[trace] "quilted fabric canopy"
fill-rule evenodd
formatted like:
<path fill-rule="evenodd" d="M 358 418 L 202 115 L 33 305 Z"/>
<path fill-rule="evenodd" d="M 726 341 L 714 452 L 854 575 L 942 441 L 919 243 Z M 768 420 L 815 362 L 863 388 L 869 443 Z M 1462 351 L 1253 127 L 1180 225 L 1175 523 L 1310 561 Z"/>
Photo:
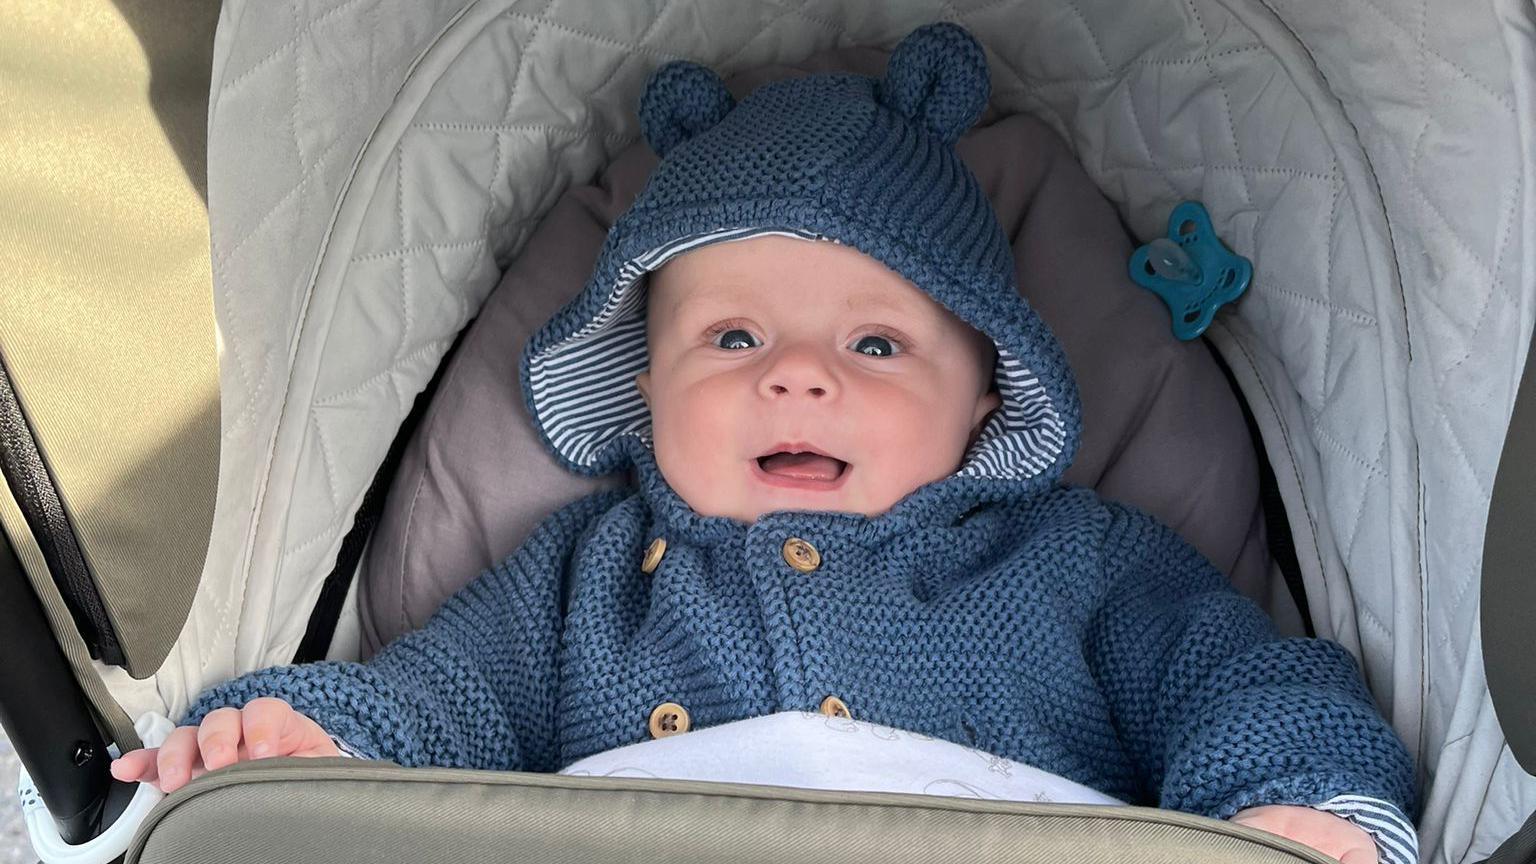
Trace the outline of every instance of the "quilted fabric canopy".
<path fill-rule="evenodd" d="M 647 72 L 668 58 L 693 58 L 726 74 L 848 43 L 888 48 L 918 24 L 943 19 L 967 25 L 987 46 L 997 104 L 1040 116 L 1064 137 L 1138 237 L 1155 237 L 1178 200 L 1202 200 L 1225 241 L 1256 264 L 1250 295 L 1210 331 L 1256 414 L 1285 499 L 1317 629 L 1358 653 L 1377 698 L 1432 780 L 1422 821 L 1426 861 L 1460 861 L 1488 853 L 1536 804 L 1536 785 L 1508 756 L 1485 692 L 1477 630 L 1479 555 L 1490 489 L 1532 319 L 1536 261 L 1531 85 L 1536 79 L 1530 7 L 1513 0 L 1271 0 L 856 2 L 461 0 L 306 0 L 284 5 L 228 0 L 222 12 L 210 98 L 208 197 L 221 360 L 221 463 L 210 553 L 188 623 L 161 672 L 145 683 L 102 670 L 129 714 L 158 709 L 176 715 L 203 685 L 291 657 L 343 536 L 408 407 L 547 207 L 637 136 L 633 105 Z"/>

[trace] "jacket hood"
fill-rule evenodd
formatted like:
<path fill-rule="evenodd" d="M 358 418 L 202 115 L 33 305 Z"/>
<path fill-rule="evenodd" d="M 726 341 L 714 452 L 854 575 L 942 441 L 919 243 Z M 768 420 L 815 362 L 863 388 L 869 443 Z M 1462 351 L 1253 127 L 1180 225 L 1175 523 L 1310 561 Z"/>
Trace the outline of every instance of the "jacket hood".
<path fill-rule="evenodd" d="M 677 255 L 707 244 L 736 241 L 768 233 L 837 241 L 872 256 L 919 287 L 964 321 L 991 338 L 998 350 L 994 376 L 1001 402 L 964 458 L 958 476 L 1053 486 L 1072 459 L 1081 433 L 1077 390 L 1058 342 L 1018 293 L 1011 247 L 978 183 L 952 147 L 981 114 L 989 93 L 985 55 L 972 37 L 957 25 L 937 24 L 919 29 L 899 43 L 882 78 L 826 73 L 765 85 L 737 103 L 714 72 L 683 60 L 663 65 L 648 80 L 639 108 L 643 134 L 662 159 L 634 204 L 612 227 L 585 290 L 533 335 L 524 351 L 520 375 L 527 407 L 546 445 L 570 470 L 594 476 L 633 465 L 633 445 L 652 446 L 650 413 L 633 380 L 647 365 L 644 276 Z"/>

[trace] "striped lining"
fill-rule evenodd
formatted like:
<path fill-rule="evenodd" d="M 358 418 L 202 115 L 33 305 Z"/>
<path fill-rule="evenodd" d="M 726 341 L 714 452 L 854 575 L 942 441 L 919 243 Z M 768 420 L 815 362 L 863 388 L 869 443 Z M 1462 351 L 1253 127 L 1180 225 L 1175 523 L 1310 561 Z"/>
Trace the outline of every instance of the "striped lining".
<path fill-rule="evenodd" d="M 649 408 L 634 385 L 635 376 L 647 368 L 645 291 L 635 289 L 643 275 L 657 269 L 673 257 L 702 246 L 766 235 L 786 236 L 809 240 L 826 239 L 822 235 L 800 229 L 734 228 L 682 238 L 659 247 L 622 265 L 611 295 L 596 316 L 575 333 L 529 359 L 529 382 L 537 418 L 555 449 L 571 463 L 591 469 L 609 445 L 622 436 L 634 435 L 648 447 L 653 444 Z M 1061 454 L 1067 438 L 1059 414 L 1038 378 L 1018 358 L 999 346 L 995 380 L 1002 402 L 963 461 L 958 475 L 1024 481 L 1047 470 Z"/>
<path fill-rule="evenodd" d="M 1042 473 L 1054 463 L 1065 445 L 1065 430 L 1053 403 L 1035 375 L 1016 357 L 997 345 L 998 355 L 994 377 L 1001 400 L 1000 408 L 992 415 L 957 473 L 962 476 L 988 477 L 1013 480 L 1025 480 Z"/>
<path fill-rule="evenodd" d="M 1340 795 L 1311 807 L 1345 818 L 1371 835 L 1377 846 L 1381 864 L 1416 864 L 1419 860 L 1417 834 L 1412 824 L 1396 806 L 1382 800 L 1364 796 Z"/>
<path fill-rule="evenodd" d="M 334 735 L 328 735 L 333 744 L 338 748 L 340 757 L 345 758 L 369 759 L 373 757 L 366 756 L 346 741 Z"/>

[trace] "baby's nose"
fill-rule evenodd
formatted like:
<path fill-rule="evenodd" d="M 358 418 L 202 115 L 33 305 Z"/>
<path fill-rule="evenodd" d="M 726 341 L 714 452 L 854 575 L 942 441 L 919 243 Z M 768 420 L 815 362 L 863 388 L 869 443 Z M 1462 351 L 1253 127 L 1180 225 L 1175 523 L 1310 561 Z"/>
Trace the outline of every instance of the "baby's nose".
<path fill-rule="evenodd" d="M 806 392 L 810 395 L 816 397 L 824 396 L 827 392 L 825 388 L 818 386 L 806 387 Z M 770 386 L 773 393 L 779 395 L 791 392 L 791 388 L 784 385 L 774 384 Z"/>
<path fill-rule="evenodd" d="M 760 382 L 760 389 L 764 396 L 771 398 L 791 397 L 805 395 L 817 399 L 823 399 L 836 394 L 837 386 L 831 371 L 815 350 L 790 348 L 782 351 L 779 356 L 766 372 Z"/>

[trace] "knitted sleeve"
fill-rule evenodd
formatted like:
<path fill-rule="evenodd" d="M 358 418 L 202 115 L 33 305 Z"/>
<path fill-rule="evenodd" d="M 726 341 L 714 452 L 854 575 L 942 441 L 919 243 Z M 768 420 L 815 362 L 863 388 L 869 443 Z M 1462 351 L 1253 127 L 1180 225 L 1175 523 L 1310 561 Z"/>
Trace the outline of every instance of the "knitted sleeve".
<path fill-rule="evenodd" d="M 1136 765 L 1145 798 L 1163 807 L 1224 819 L 1243 808 L 1265 804 L 1315 805 L 1341 795 L 1365 796 L 1389 802 L 1408 814 L 1414 813 L 1414 774 L 1411 759 L 1369 695 L 1352 656 L 1334 641 L 1277 637 L 1262 610 L 1232 589 L 1225 577 L 1171 530 L 1133 508 L 1109 504 L 1114 516 L 1104 545 L 1106 589 L 1085 636 L 1090 667 L 1108 700 L 1123 744 Z"/>
<path fill-rule="evenodd" d="M 585 497 L 548 517 L 516 552 L 450 597 L 420 630 L 402 635 L 365 663 L 329 661 L 255 671 L 203 691 L 180 725 L 197 725 L 208 712 L 223 706 L 241 707 L 260 696 L 281 697 L 364 757 L 392 761 L 408 767 L 433 766 L 509 770 L 551 771 L 558 767 L 555 740 L 556 663 L 563 616 L 560 600 L 565 571 L 584 529 L 625 494 L 620 490 Z"/>

